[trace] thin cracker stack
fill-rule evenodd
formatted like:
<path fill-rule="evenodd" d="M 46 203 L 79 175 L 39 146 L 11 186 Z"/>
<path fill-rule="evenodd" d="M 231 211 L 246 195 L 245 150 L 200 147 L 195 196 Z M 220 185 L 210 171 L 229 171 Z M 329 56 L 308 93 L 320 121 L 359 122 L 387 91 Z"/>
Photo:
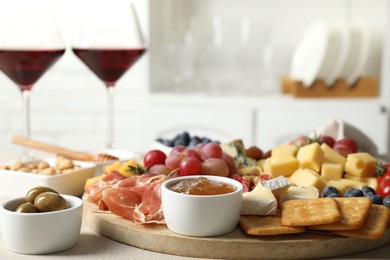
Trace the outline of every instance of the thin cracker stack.
<path fill-rule="evenodd" d="M 290 227 L 281 225 L 281 218 L 276 216 L 263 216 L 265 217 L 257 216 L 241 216 L 239 221 L 239 225 L 247 234 L 254 235 L 277 235 L 284 234 L 301 233 L 305 231 L 305 227 Z"/>
<path fill-rule="evenodd" d="M 335 200 L 331 198 L 319 198 L 315 199 L 295 200 L 286 201 L 282 205 L 282 209 L 281 224 L 285 226 L 308 226 L 326 224 L 337 222 L 341 220 L 341 215 L 339 211 L 338 206 Z"/>
<path fill-rule="evenodd" d="M 354 237 L 370 239 L 379 239 L 383 237 L 389 223 L 390 215 L 390 209 L 385 206 L 379 205 L 372 205 L 367 218 L 365 222 L 361 228 L 352 230 L 344 230 L 330 231 L 337 235 L 350 237 Z"/>
<path fill-rule="evenodd" d="M 368 215 L 372 204 L 371 200 L 365 197 L 350 197 L 348 198 L 332 198 L 337 202 L 341 215 L 341 220 L 334 223 L 319 225 L 305 227 L 308 229 L 313 230 L 348 230 L 357 229 L 363 226 Z"/>

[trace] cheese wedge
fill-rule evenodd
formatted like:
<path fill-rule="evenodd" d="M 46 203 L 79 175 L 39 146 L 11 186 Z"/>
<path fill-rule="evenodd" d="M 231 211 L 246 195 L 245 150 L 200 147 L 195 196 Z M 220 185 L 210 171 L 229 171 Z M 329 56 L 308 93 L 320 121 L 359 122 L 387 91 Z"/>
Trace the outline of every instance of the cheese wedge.
<path fill-rule="evenodd" d="M 284 176 L 280 176 L 276 178 L 275 178 L 265 181 L 261 181 L 261 184 L 263 188 L 267 188 L 271 190 L 276 197 L 281 193 L 285 191 L 291 186 L 291 182 L 286 178 Z"/>
<path fill-rule="evenodd" d="M 376 165 L 378 161 L 376 158 L 371 155 L 367 153 L 354 153 L 348 155 L 345 167 L 345 172 L 352 175 L 362 177 L 375 177 L 376 171 Z"/>
<path fill-rule="evenodd" d="M 319 172 L 324 159 L 324 153 L 319 144 L 317 143 L 313 143 L 308 145 L 307 145 L 300 148 L 297 155 L 297 158 L 299 162 L 300 167 L 307 168 L 311 169 L 317 172 Z"/>
<path fill-rule="evenodd" d="M 279 205 L 282 205 L 285 201 L 295 199 L 314 199 L 319 197 L 319 191 L 317 188 L 313 187 L 290 186 L 287 190 L 279 194 Z"/>
<path fill-rule="evenodd" d="M 260 182 L 251 192 L 244 192 L 243 195 L 242 206 L 241 211 L 241 215 L 275 215 L 278 207 L 277 201 L 270 188 L 263 188 Z"/>
<path fill-rule="evenodd" d="M 312 170 L 307 168 L 300 168 L 292 174 L 289 180 L 293 185 L 307 187 L 315 187 L 321 191 L 327 186 L 327 181 L 319 175 L 319 174 Z"/>

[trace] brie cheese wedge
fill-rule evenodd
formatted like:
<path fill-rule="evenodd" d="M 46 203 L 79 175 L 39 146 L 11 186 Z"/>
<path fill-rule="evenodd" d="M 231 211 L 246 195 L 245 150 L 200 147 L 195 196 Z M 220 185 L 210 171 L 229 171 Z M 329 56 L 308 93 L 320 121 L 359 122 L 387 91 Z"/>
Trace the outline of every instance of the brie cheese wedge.
<path fill-rule="evenodd" d="M 277 201 L 271 190 L 267 188 L 262 187 L 260 182 L 253 191 L 244 193 L 242 203 L 241 215 L 275 215 L 277 211 L 278 205 Z"/>

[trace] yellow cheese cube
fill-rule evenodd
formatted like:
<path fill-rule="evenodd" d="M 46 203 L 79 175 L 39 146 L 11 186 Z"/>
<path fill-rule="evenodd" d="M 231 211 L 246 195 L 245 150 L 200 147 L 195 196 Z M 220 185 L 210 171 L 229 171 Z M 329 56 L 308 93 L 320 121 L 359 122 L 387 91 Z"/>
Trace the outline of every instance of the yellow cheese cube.
<path fill-rule="evenodd" d="M 289 155 L 296 156 L 297 152 L 297 146 L 288 144 L 284 144 L 273 148 L 271 152 L 271 155 L 272 157 L 277 156 L 283 154 L 287 154 Z"/>
<path fill-rule="evenodd" d="M 356 188 L 361 189 L 367 185 L 366 183 L 355 180 L 347 179 L 342 179 L 338 180 L 330 180 L 328 183 L 329 186 L 334 186 L 339 192 L 341 197 L 342 196 L 343 196 L 346 190 L 350 189 L 351 188 Z"/>
<path fill-rule="evenodd" d="M 346 179 L 355 180 L 361 182 L 363 182 L 367 184 L 367 186 L 369 186 L 376 190 L 377 188 L 377 178 L 375 177 L 360 177 L 349 174 L 346 174 L 345 177 Z"/>
<path fill-rule="evenodd" d="M 277 156 L 273 156 L 267 159 L 264 165 L 264 173 L 268 174 L 275 178 L 279 176 L 290 176 L 293 172 L 297 170 L 299 164 L 297 160 L 294 156 L 286 154 L 282 154 Z"/>
<path fill-rule="evenodd" d="M 123 164 L 119 171 L 122 175 L 129 177 L 134 175 L 133 171 L 131 169 L 132 167 L 136 168 L 140 166 L 139 165 L 137 161 L 133 159 L 130 159 L 130 160 Z"/>
<path fill-rule="evenodd" d="M 289 179 L 291 183 L 297 186 L 310 187 L 315 187 L 319 190 L 322 191 L 327 185 L 327 181 L 319 175 L 319 174 L 312 170 L 307 168 L 300 168 L 294 172 Z"/>
<path fill-rule="evenodd" d="M 307 145 L 300 148 L 297 155 L 298 162 L 299 160 L 300 167 L 309 168 L 317 172 L 319 172 L 324 158 L 324 153 L 319 144 L 317 143 L 313 143 L 308 145 Z"/>
<path fill-rule="evenodd" d="M 343 167 L 341 164 L 331 163 L 323 163 L 321 169 L 321 175 L 324 179 L 329 180 L 337 180 L 342 178 L 343 174 Z"/>
<path fill-rule="evenodd" d="M 324 153 L 324 162 L 335 163 L 341 164 L 343 166 L 343 170 L 344 168 L 346 160 L 346 158 L 334 150 L 325 143 L 324 142 L 321 146 L 321 148 Z"/>
<path fill-rule="evenodd" d="M 105 172 L 118 171 L 123 167 L 121 166 L 123 166 L 121 162 L 116 162 L 114 163 L 109 165 L 105 167 Z"/>
<path fill-rule="evenodd" d="M 376 158 L 367 153 L 354 153 L 348 155 L 345 167 L 345 172 L 352 175 L 362 177 L 374 177 L 376 173 L 376 165 L 378 161 Z"/>

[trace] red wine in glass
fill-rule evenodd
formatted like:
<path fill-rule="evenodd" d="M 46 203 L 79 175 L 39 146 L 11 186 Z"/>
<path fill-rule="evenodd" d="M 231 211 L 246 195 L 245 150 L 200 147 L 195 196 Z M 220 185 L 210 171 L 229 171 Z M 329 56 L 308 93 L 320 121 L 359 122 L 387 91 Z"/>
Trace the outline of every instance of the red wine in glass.
<path fill-rule="evenodd" d="M 132 49 L 128 48 L 124 49 L 93 49 L 73 48 L 73 51 L 78 58 L 85 63 L 87 67 L 91 70 L 105 83 L 107 87 L 114 87 L 115 84 L 122 76 L 142 55 L 145 51 L 145 48 L 136 48 Z"/>
<path fill-rule="evenodd" d="M 6 49 L 0 49 L 0 69 L 12 80 L 19 86 L 22 91 L 27 91 L 31 90 L 32 86 L 64 53 L 66 51 L 63 49 L 45 50 L 28 50 Z"/>

